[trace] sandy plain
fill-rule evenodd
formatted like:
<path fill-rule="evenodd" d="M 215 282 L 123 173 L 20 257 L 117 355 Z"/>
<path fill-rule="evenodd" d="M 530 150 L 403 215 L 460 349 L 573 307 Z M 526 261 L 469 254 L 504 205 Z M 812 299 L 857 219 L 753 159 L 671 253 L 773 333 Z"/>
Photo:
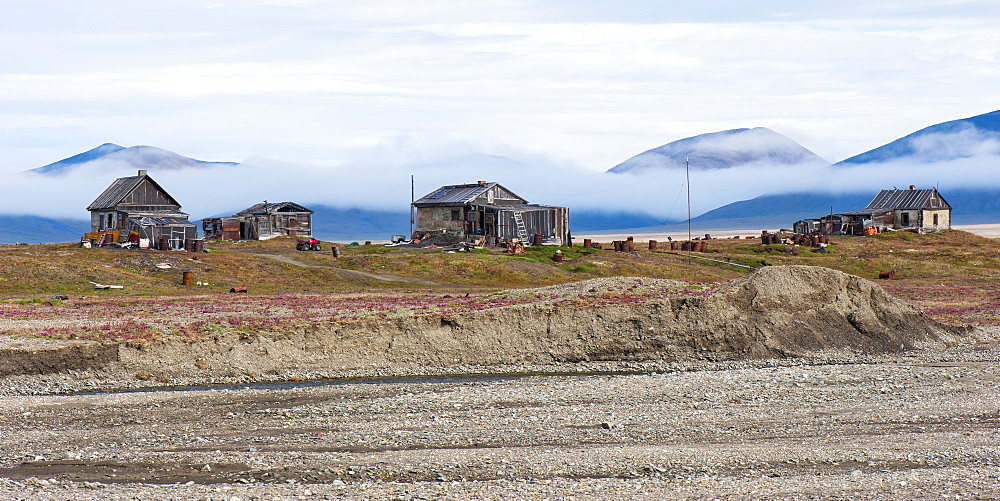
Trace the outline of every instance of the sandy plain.
<path fill-rule="evenodd" d="M 663 241 L 670 239 L 681 241 L 689 239 L 687 231 L 675 232 L 643 232 L 631 233 L 625 232 L 603 233 L 594 233 L 574 235 L 574 240 L 579 242 L 586 238 L 602 242 L 616 240 L 623 240 L 630 236 L 642 241 L 652 240 Z M 701 238 L 708 234 L 715 238 L 732 238 L 736 236 L 745 237 L 759 237 L 762 230 L 777 231 L 779 228 L 745 229 L 717 229 L 705 230 L 694 227 L 691 234 L 691 238 Z M 988 238 L 1000 238 L 1000 224 L 976 224 L 974 225 L 955 225 L 952 229 L 964 231 Z"/>

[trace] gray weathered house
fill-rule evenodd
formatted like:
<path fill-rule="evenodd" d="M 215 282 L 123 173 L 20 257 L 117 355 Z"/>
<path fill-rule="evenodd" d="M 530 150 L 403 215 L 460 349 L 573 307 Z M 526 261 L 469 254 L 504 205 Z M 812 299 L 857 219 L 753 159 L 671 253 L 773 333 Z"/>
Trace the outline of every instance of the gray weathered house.
<path fill-rule="evenodd" d="M 180 211 L 181 205 L 143 170 L 139 170 L 137 176 L 118 178 L 86 208 L 91 214 L 91 231 L 85 237 L 102 244 L 130 242 L 134 244 L 163 250 L 184 248 L 185 240 L 197 239 L 197 227 L 188 220 L 189 215 Z"/>
<path fill-rule="evenodd" d="M 829 234 L 838 234 L 861 235 L 866 234 L 866 228 L 875 228 L 871 231 L 914 229 L 921 231 L 934 231 L 951 228 L 951 207 L 935 189 L 915 189 L 914 185 L 907 189 L 881 190 L 869 204 L 863 209 L 826 216 L 822 218 L 797 221 L 794 226 L 796 233 L 809 233 L 813 231 Z"/>
<path fill-rule="evenodd" d="M 542 242 L 560 245 L 571 245 L 568 211 L 566 207 L 531 204 L 498 183 L 481 181 L 476 183 L 443 186 L 412 203 L 417 212 L 417 232 L 435 234 L 446 233 L 456 235 L 467 240 L 480 240 L 486 245 L 494 245 L 517 238 L 529 244 L 535 240 L 535 235 L 541 235 Z"/>
<path fill-rule="evenodd" d="M 206 239 L 229 240 L 265 240 L 280 236 L 307 238 L 312 237 L 312 219 L 313 211 L 301 205 L 291 202 L 270 203 L 265 201 L 254 205 L 232 216 L 203 219 L 203 230 Z"/>

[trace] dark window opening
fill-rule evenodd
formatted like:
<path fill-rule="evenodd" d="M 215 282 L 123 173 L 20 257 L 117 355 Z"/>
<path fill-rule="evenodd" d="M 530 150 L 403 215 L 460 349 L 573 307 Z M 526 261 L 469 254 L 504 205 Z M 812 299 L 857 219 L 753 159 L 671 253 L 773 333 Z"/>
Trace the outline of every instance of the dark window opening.
<path fill-rule="evenodd" d="M 933 225 L 935 226 L 939 225 L 939 216 L 938 214 L 934 214 L 933 217 Z"/>
<path fill-rule="evenodd" d="M 460 219 L 460 211 L 458 210 L 452 210 L 451 213 L 451 221 L 459 221 Z"/>
<path fill-rule="evenodd" d="M 909 213 L 902 213 L 901 216 L 901 225 L 904 226 L 909 226 L 910 224 L 910 217 Z"/>

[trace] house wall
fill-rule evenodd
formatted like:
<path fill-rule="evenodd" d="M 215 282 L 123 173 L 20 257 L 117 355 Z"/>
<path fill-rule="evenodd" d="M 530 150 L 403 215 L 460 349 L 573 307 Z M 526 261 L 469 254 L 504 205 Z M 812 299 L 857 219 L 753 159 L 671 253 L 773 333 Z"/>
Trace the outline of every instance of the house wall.
<path fill-rule="evenodd" d="M 238 240 L 264 240 L 280 236 L 293 236 L 299 238 L 308 238 L 312 236 L 311 213 L 281 213 L 265 215 L 247 215 L 208 219 L 204 220 L 204 226 L 205 238 L 237 241 Z"/>
<path fill-rule="evenodd" d="M 184 249 L 185 240 L 197 239 L 197 226 L 191 225 L 157 225 L 143 226 L 135 224 L 129 224 L 128 231 L 137 233 L 139 238 L 148 239 L 152 248 L 163 250 L 173 249 L 176 250 Z M 161 236 L 167 237 L 168 241 L 167 245 L 169 249 L 162 249 L 159 245 L 159 240 Z"/>
<path fill-rule="evenodd" d="M 436 207 L 419 207 L 417 210 L 417 220 L 416 229 L 420 232 L 439 232 L 443 230 L 451 232 L 459 232 L 464 231 L 465 225 L 464 219 L 465 211 L 463 207 L 459 206 L 440 206 Z M 457 220 L 452 216 L 454 211 L 458 211 Z"/>
<path fill-rule="evenodd" d="M 257 238 L 262 240 L 282 236 L 309 237 L 312 235 L 311 230 L 311 213 L 286 213 L 283 212 L 264 216 L 254 216 L 253 221 L 257 228 Z"/>
<path fill-rule="evenodd" d="M 487 245 L 495 245 L 501 241 L 519 237 L 514 216 L 515 211 L 521 213 L 526 229 L 526 238 L 530 241 L 534 233 L 541 233 L 546 240 L 555 240 L 561 245 L 569 245 L 569 232 L 568 209 L 564 207 L 541 208 L 534 210 L 500 209 L 471 205 L 473 206 L 442 206 L 417 208 L 417 220 L 416 231 L 423 232 L 438 233 L 442 231 L 474 235 L 481 235 L 487 237 Z"/>
<path fill-rule="evenodd" d="M 535 233 L 542 233 L 544 240 L 554 240 L 560 245 L 569 245 L 568 209 L 564 207 L 553 207 L 542 209 L 525 211 L 505 210 L 500 211 L 498 216 L 499 224 L 497 235 L 500 240 L 508 240 L 512 238 L 519 238 L 517 226 L 514 217 L 514 212 L 520 212 L 526 228 L 526 238 L 529 243 Z"/>
<path fill-rule="evenodd" d="M 128 217 L 127 213 L 115 211 L 103 210 L 105 211 L 91 211 L 91 232 L 102 231 L 121 230 L 126 227 Z"/>
<path fill-rule="evenodd" d="M 919 209 L 909 210 L 897 209 L 893 211 L 892 223 L 887 226 L 897 229 L 909 227 L 916 227 L 920 225 L 920 218 L 921 212 Z"/>
<path fill-rule="evenodd" d="M 950 229 L 951 227 L 950 215 L 951 211 L 947 210 L 923 210 L 921 216 L 922 219 L 920 223 L 922 229 L 933 230 Z M 934 215 L 938 215 L 938 224 L 934 226 Z"/>

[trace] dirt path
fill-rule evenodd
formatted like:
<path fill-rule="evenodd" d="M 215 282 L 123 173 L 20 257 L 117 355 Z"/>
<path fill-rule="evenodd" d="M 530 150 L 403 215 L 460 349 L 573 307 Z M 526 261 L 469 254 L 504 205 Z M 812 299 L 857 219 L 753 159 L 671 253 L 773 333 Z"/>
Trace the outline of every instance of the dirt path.
<path fill-rule="evenodd" d="M 267 254 L 253 254 L 255 255 L 267 258 L 287 264 L 300 267 L 311 268 L 324 268 L 336 270 L 346 277 L 366 281 L 409 283 L 440 287 L 462 287 L 461 285 L 449 284 L 413 277 L 408 277 L 392 274 L 377 274 L 354 270 L 348 270 L 334 267 L 314 265 L 302 262 L 286 256 Z"/>

